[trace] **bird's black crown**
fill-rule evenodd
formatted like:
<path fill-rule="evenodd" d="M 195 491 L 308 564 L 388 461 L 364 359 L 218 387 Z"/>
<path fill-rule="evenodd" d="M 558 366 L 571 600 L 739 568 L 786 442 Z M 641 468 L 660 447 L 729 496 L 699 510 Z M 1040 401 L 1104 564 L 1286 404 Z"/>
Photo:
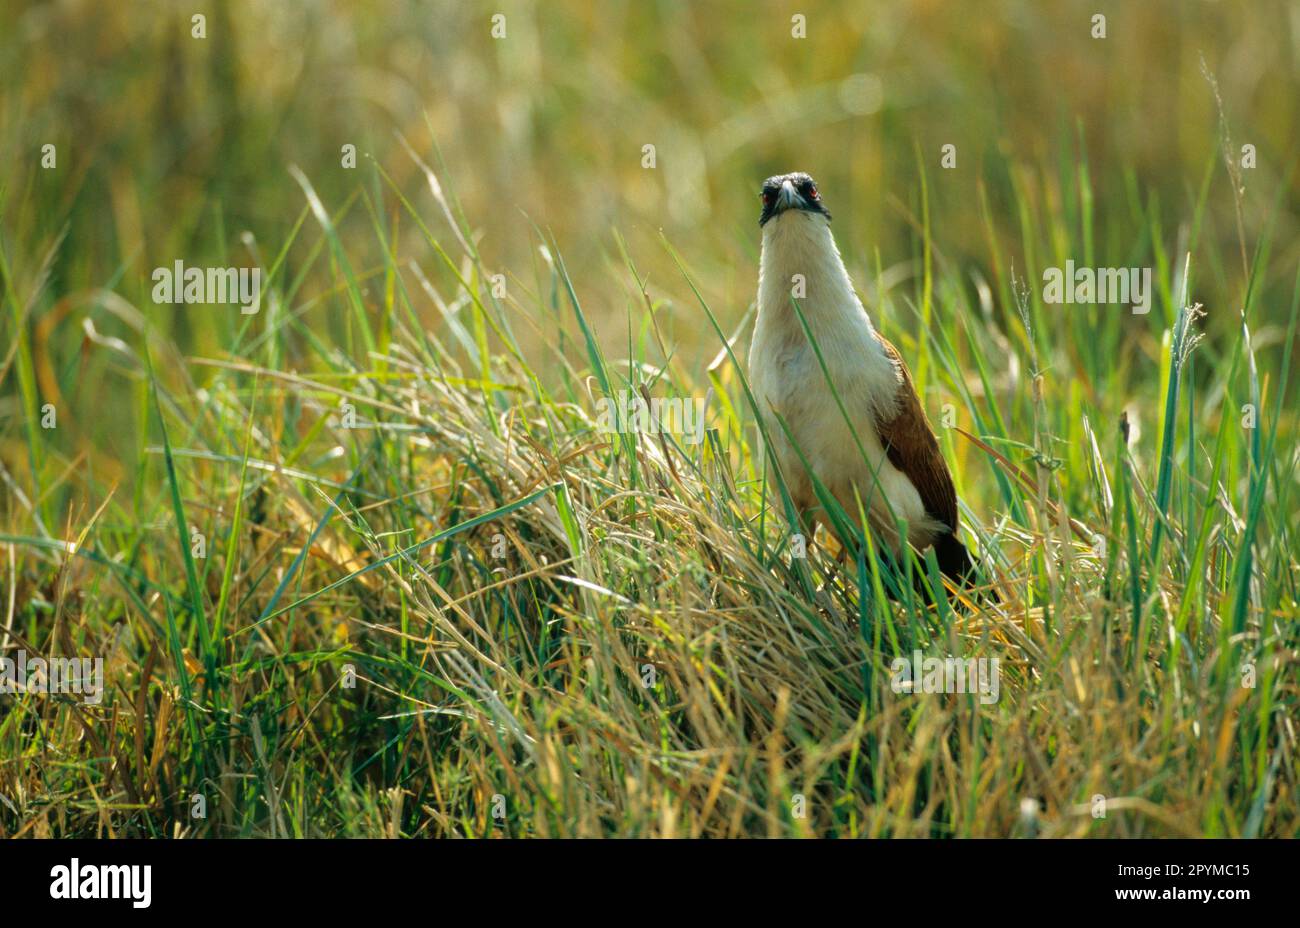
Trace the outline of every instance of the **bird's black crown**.
<path fill-rule="evenodd" d="M 791 209 L 806 211 L 823 215 L 829 220 L 830 214 L 824 203 L 814 180 L 809 174 L 800 171 L 766 178 L 761 189 L 762 212 L 760 216 L 760 226 L 764 225 L 771 219 Z"/>

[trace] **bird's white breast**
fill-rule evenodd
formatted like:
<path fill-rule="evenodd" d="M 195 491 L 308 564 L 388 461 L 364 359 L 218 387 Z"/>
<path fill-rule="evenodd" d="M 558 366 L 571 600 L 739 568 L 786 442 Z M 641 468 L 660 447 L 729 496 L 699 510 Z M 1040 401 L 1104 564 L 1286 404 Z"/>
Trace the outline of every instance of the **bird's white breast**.
<path fill-rule="evenodd" d="M 750 354 L 750 379 L 775 453 L 793 495 L 809 499 L 812 495 L 804 467 L 789 438 L 796 442 L 812 470 L 854 519 L 860 497 L 876 529 L 896 545 L 895 517 L 909 521 L 909 541 L 923 546 L 935 529 L 912 482 L 888 461 L 875 427 L 877 412 L 887 418 L 895 412 L 901 374 L 878 340 L 869 317 L 855 294 L 824 217 L 809 212 L 792 210 L 769 221 L 764 228 L 756 326 Z M 802 274 L 803 298 L 797 298 L 804 324 L 792 305 L 792 291 L 799 283 Z M 825 365 L 824 371 L 803 324 L 815 339 Z M 841 404 L 837 404 L 829 384 L 833 384 Z"/>

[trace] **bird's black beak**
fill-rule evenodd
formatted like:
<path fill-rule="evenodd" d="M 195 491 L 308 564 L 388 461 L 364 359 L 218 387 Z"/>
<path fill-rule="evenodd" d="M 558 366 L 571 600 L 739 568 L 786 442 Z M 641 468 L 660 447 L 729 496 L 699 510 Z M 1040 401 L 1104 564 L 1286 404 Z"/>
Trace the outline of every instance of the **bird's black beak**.
<path fill-rule="evenodd" d="M 778 215 L 788 209 L 793 208 L 806 208 L 807 204 L 804 199 L 798 192 L 791 181 L 787 179 L 783 183 L 773 208 L 773 215 Z"/>

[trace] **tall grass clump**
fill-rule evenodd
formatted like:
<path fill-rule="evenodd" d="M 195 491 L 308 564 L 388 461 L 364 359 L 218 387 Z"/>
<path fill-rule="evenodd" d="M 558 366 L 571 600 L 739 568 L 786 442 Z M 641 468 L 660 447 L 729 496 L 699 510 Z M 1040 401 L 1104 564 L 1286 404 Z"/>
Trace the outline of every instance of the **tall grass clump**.
<path fill-rule="evenodd" d="M 952 404 L 941 438 L 1000 600 L 950 590 L 928 606 L 872 554 L 840 561 L 821 537 L 799 558 L 779 481 L 763 458 L 745 375 L 742 315 L 718 312 L 686 253 L 661 240 L 679 276 L 651 282 L 631 245 L 614 232 L 606 266 L 579 274 L 565 263 L 563 243 L 534 227 L 530 275 L 490 267 L 447 183 L 412 150 L 422 184 L 405 188 L 372 161 L 367 182 L 338 202 L 325 201 L 302 170 L 291 174 L 304 202 L 290 238 L 264 257 L 268 308 L 231 328 L 227 350 L 186 356 L 111 285 L 89 300 L 136 326 L 129 339 L 84 330 L 95 353 L 113 353 L 112 402 L 134 403 L 141 422 L 116 472 L 75 444 L 53 447 L 39 430 L 41 362 L 32 349 L 32 309 L 51 299 L 41 270 L 1 265 L 10 345 L 1 372 L 14 387 L 6 454 L 4 643 L 34 654 L 103 654 L 109 688 L 101 705 L 23 693 L 0 716 L 0 831 L 9 836 L 609 836 L 1292 836 L 1297 835 L 1295 421 L 1288 395 L 1300 278 L 1291 282 L 1283 329 L 1249 324 L 1279 273 L 1266 238 L 1232 297 L 1203 305 L 1198 224 L 1182 226 L 1171 254 L 1155 211 L 1139 210 L 1142 259 L 1157 267 L 1158 297 L 1146 318 L 1114 307 L 1080 307 L 1064 318 L 1026 283 L 1072 254 L 1123 265 L 1128 229 L 1104 237 L 1035 207 L 1059 198 L 1088 204 L 1088 178 L 1011 178 L 1022 238 L 1009 242 L 988 222 L 988 273 L 975 285 L 937 249 L 925 198 L 913 218 L 920 272 L 902 280 L 880 267 L 859 279 L 934 410 Z M 998 659 L 999 698 L 900 692 L 892 664 L 914 656 Z M 601 402 L 678 396 L 708 402 L 702 442 L 682 434 L 602 429 Z M 614 276 L 626 301 L 616 354 L 582 298 L 587 274 Z M 682 358 L 663 333 L 667 315 L 691 317 L 714 336 L 708 357 Z M 1204 319 L 1234 313 L 1241 338 L 1204 339 Z M 412 226 L 420 245 L 397 247 Z"/>

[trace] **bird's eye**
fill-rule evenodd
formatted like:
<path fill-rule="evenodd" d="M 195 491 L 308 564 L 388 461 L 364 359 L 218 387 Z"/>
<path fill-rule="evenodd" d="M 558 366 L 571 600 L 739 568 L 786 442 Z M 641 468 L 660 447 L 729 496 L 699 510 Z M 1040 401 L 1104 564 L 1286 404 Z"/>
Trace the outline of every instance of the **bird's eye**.
<path fill-rule="evenodd" d="M 816 187 L 812 184 L 808 184 L 805 189 L 808 196 L 813 199 L 817 199 L 820 197 Z"/>
<path fill-rule="evenodd" d="M 761 195 L 764 205 L 771 205 L 774 199 L 774 193 L 770 191 L 764 191 Z"/>

